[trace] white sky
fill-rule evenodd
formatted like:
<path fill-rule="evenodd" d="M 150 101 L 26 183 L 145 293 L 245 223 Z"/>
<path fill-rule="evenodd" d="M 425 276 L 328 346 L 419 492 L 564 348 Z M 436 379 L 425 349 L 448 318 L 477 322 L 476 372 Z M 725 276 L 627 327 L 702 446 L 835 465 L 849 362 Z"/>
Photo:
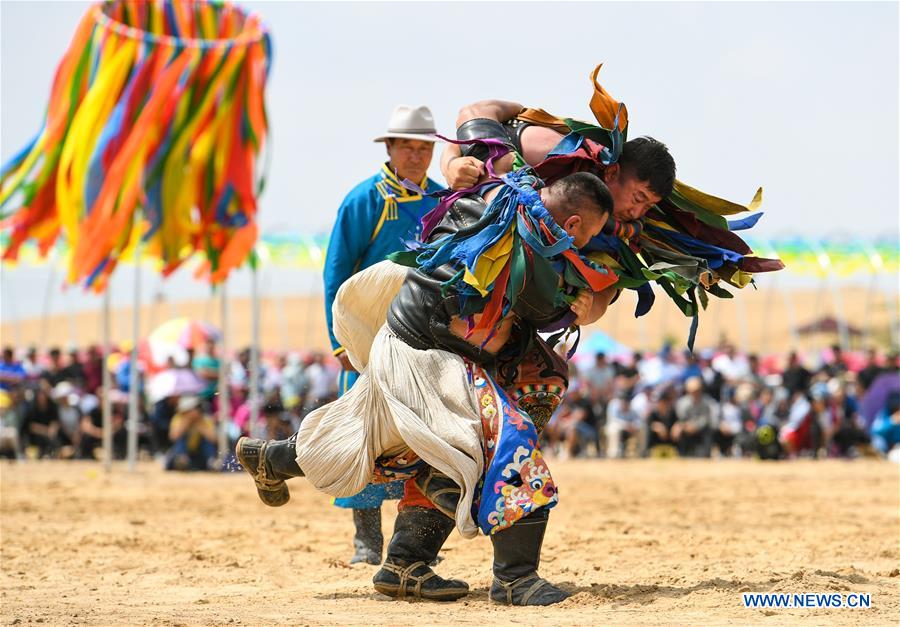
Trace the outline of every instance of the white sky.
<path fill-rule="evenodd" d="M 515 100 L 562 115 L 590 120 L 588 75 L 596 62 L 605 62 L 600 82 L 629 108 L 631 137 L 648 133 L 666 142 L 677 161 L 680 179 L 705 191 L 745 203 L 762 184 L 766 215 L 754 232 L 769 237 L 800 233 L 815 236 L 895 236 L 898 231 L 898 3 L 681 3 L 350 3 L 248 2 L 271 27 L 276 52 L 267 96 L 273 142 L 272 166 L 259 220 L 264 231 L 328 231 L 343 195 L 360 180 L 373 174 L 383 158 L 383 147 L 369 140 L 384 130 L 392 108 L 399 103 L 430 105 L 441 131 L 452 134 L 457 110 L 466 103 L 489 97 Z M 54 71 L 87 2 L 19 2 L 2 0 L 0 14 L 0 159 L 6 160 L 39 128 Z M 431 175 L 440 180 L 436 153 Z"/>

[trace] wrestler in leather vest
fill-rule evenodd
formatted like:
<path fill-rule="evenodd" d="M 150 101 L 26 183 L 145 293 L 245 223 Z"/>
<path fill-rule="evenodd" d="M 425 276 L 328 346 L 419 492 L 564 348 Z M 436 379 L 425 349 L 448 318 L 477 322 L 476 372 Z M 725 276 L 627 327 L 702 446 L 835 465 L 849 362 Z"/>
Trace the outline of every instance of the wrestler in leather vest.
<path fill-rule="evenodd" d="M 406 280 L 391 305 L 387 319 L 388 326 L 399 338 L 414 348 L 422 350 L 437 348 L 453 352 L 485 367 L 495 366 L 495 355 L 482 350 L 450 332 L 451 317 L 460 315 L 459 299 L 455 294 L 441 295 L 441 284 L 457 274 L 458 269 L 446 263 L 428 276 L 413 268 L 408 271 Z M 512 311 L 520 318 L 519 330 L 529 336 L 523 346 L 524 351 L 535 331 L 559 320 L 570 312 L 567 306 L 558 307 L 554 305 L 555 294 L 542 294 L 536 288 L 537 282 L 531 279 L 543 274 L 550 282 L 558 280 L 552 266 L 542 258 L 535 255 L 533 265 L 529 267 L 525 284 Z M 461 231 L 476 232 L 485 226 L 483 215 L 488 204 L 479 196 L 468 196 L 457 200 L 428 238 L 429 243 Z M 486 304 L 486 300 L 475 308 L 476 314 Z"/>

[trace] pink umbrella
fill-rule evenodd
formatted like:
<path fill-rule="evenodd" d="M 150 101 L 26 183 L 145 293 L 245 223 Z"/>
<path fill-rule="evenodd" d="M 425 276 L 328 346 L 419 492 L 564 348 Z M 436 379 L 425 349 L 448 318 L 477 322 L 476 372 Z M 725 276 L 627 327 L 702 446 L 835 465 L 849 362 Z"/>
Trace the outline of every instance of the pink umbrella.
<path fill-rule="evenodd" d="M 151 402 L 156 402 L 168 397 L 174 396 L 197 395 L 204 389 L 205 385 L 192 371 L 186 368 L 167 369 L 156 375 L 148 383 L 148 397 Z"/>
<path fill-rule="evenodd" d="M 170 320 L 157 327 L 147 339 L 153 362 L 159 364 L 165 364 L 170 357 L 180 364 L 186 365 L 187 355 L 187 349 L 195 349 L 209 341 L 220 341 L 222 332 L 208 322 L 183 317 Z"/>

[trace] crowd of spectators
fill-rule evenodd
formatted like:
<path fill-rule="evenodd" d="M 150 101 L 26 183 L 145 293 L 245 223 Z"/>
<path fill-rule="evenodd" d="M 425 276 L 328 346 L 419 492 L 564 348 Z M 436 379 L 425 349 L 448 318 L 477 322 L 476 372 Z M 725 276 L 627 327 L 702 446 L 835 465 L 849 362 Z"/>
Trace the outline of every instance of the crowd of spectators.
<path fill-rule="evenodd" d="M 776 355 L 762 363 L 756 355 L 742 355 L 727 344 L 717 349 L 682 354 L 667 348 L 652 356 L 636 355 L 613 361 L 601 352 L 590 365 L 570 371 L 570 388 L 543 435 L 546 450 L 564 456 L 633 457 L 660 456 L 705 457 L 756 457 L 774 459 L 797 457 L 846 457 L 887 455 L 900 441 L 900 360 L 895 353 L 885 357 L 872 348 L 864 355 L 844 355 L 837 345 L 818 355 L 801 356 L 794 351 L 781 360 Z"/>
<path fill-rule="evenodd" d="M 220 430 L 218 382 L 222 365 L 215 342 L 208 342 L 202 349 L 188 351 L 187 363 L 179 364 L 170 359 L 164 368 L 150 368 L 139 359 L 137 442 L 141 456 L 156 458 L 170 470 L 212 470 L 227 466 L 231 445 L 243 432 L 269 438 L 283 438 L 296 431 L 303 416 L 317 406 L 336 398 L 337 363 L 319 352 L 281 355 L 262 363 L 260 378 L 258 421 L 251 423 L 250 397 L 250 349 L 241 350 L 225 367 L 229 394 L 226 425 Z M 84 351 L 53 348 L 42 355 L 34 347 L 19 355 L 10 347 L 4 348 L 0 365 L 0 456 L 13 459 L 37 458 L 98 459 L 102 456 L 103 437 L 102 404 L 104 399 L 102 350 L 94 345 Z M 106 364 L 110 371 L 111 385 L 107 396 L 111 407 L 112 457 L 119 460 L 126 458 L 129 423 L 130 347 L 124 346 L 113 352 Z M 176 394 L 154 395 L 156 379 L 167 375 L 182 385 L 185 380 L 197 382 L 191 390 Z M 230 449 L 220 452 L 221 430 Z"/>
<path fill-rule="evenodd" d="M 546 454 L 568 457 L 643 457 L 647 456 L 724 457 L 750 456 L 764 458 L 881 456 L 900 453 L 900 361 L 895 353 L 887 357 L 874 350 L 846 356 L 836 347 L 815 355 L 758 358 L 727 346 L 688 354 L 666 348 L 654 355 L 637 354 L 610 359 L 602 353 L 571 365 L 569 392 L 541 436 Z M 171 470 L 213 470 L 228 465 L 228 452 L 218 448 L 221 441 L 231 444 L 242 434 L 281 439 L 295 432 L 306 413 L 336 397 L 338 362 L 318 352 L 266 355 L 261 364 L 258 420 L 252 424 L 250 402 L 250 350 L 242 350 L 224 365 L 213 342 L 188 353 L 188 362 L 152 369 L 138 362 L 139 415 L 137 439 L 141 456 L 154 458 Z M 103 353 L 95 345 L 86 350 L 53 348 L 41 355 L 35 347 L 17 355 L 12 348 L 4 348 L 0 365 L 0 455 L 15 459 L 36 458 L 99 459 L 102 447 Z M 127 449 L 130 354 L 126 345 L 106 362 L 112 381 L 109 392 L 113 459 L 124 459 Z M 191 392 L 154 397 L 154 378 L 168 371 L 174 381 L 197 381 Z M 225 428 L 219 424 L 218 380 L 223 366 L 230 395 Z"/>

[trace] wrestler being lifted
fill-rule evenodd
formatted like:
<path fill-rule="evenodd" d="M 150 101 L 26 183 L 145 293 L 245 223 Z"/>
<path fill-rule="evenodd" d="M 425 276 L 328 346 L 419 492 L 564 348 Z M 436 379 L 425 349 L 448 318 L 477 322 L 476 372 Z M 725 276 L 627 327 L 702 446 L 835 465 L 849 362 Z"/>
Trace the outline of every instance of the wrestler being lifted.
<path fill-rule="evenodd" d="M 546 605 L 564 600 L 568 594 L 538 576 L 537 570 L 550 508 L 557 503 L 557 489 L 538 447 L 538 434 L 561 399 L 567 383 L 567 365 L 537 333 L 591 323 L 602 315 L 614 291 L 615 274 L 582 258 L 577 251 L 601 231 L 613 208 L 612 195 L 598 176 L 581 171 L 545 185 L 526 167 L 459 197 L 447 199 L 423 221 L 423 242 L 398 259 L 412 268 L 385 261 L 355 275 L 342 287 L 334 304 L 335 332 L 361 376 L 355 386 L 342 398 L 307 415 L 296 435 L 286 441 L 239 440 L 236 455 L 255 480 L 260 498 L 268 505 L 279 506 L 289 499 L 286 479 L 305 475 L 318 489 L 334 496 L 355 494 L 370 482 L 408 479 L 384 565 L 373 579 L 377 590 L 391 596 L 451 600 L 469 593 L 465 582 L 440 578 L 429 567 L 455 524 L 463 535 L 490 534 L 494 548 L 492 600 L 517 605 Z"/>

